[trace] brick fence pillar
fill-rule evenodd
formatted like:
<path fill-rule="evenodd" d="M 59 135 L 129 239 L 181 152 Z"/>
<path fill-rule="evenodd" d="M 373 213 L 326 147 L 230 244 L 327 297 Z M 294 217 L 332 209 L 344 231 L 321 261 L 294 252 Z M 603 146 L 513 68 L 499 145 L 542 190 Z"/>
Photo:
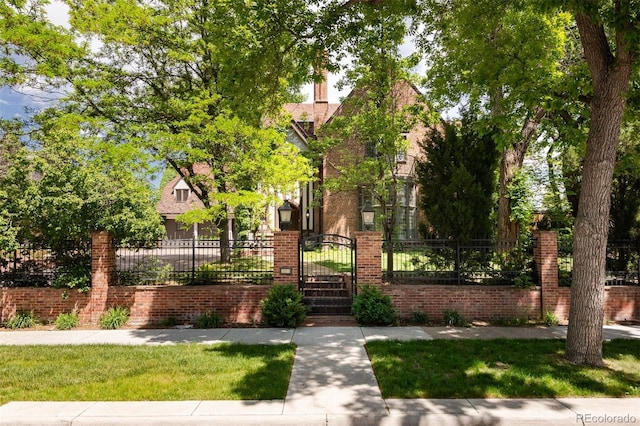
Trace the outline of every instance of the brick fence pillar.
<path fill-rule="evenodd" d="M 274 284 L 292 284 L 296 285 L 298 281 L 299 267 L 299 231 L 281 231 L 274 233 Z"/>
<path fill-rule="evenodd" d="M 366 231 L 365 232 L 355 232 L 356 246 L 356 274 L 358 286 L 367 284 L 374 285 L 382 285 L 382 233 Z"/>
<path fill-rule="evenodd" d="M 92 323 L 97 323 L 102 313 L 107 308 L 108 290 L 110 285 L 114 284 L 116 269 L 116 247 L 112 235 L 107 232 L 94 232 L 91 236 L 92 241 L 91 250 L 91 286 L 90 309 L 90 319 Z"/>
<path fill-rule="evenodd" d="M 557 233 L 554 231 L 534 231 L 534 259 L 536 270 L 541 288 L 541 315 L 550 312 L 554 313 L 558 303 L 559 291 L 558 268 L 558 252 Z"/>

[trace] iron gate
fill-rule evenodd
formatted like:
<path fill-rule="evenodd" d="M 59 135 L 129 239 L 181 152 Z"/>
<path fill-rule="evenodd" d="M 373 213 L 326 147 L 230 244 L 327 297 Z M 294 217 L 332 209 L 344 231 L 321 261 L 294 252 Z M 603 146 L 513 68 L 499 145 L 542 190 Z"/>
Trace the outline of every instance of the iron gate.
<path fill-rule="evenodd" d="M 333 234 L 320 234 L 301 239 L 299 251 L 299 288 L 303 295 L 304 302 L 311 308 L 311 313 L 324 314 L 349 314 L 351 310 L 352 298 L 357 293 L 356 264 L 356 245 L 355 240 L 344 236 Z"/>

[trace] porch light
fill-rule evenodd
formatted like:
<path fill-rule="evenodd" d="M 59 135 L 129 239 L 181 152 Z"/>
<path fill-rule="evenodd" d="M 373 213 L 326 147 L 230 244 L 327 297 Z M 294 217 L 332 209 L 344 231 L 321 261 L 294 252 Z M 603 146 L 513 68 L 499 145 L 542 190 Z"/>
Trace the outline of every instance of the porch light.
<path fill-rule="evenodd" d="M 280 223 L 280 229 L 283 230 L 288 227 L 291 223 L 291 216 L 293 209 L 288 200 L 285 200 L 282 206 L 278 208 Z"/>
<path fill-rule="evenodd" d="M 374 211 L 369 200 L 367 200 L 364 205 L 361 212 L 362 218 L 362 222 L 364 226 L 365 230 L 371 230 L 373 226 L 374 222 L 375 211 Z"/>

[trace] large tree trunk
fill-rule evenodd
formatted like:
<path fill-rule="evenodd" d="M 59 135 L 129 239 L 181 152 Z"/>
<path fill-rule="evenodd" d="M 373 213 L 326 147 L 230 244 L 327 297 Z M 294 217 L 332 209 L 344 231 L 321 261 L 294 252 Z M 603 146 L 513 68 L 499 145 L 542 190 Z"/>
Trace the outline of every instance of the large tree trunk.
<path fill-rule="evenodd" d="M 532 117 L 526 121 L 521 130 L 521 138 L 519 142 L 509 147 L 503 152 L 500 165 L 499 186 L 498 215 L 498 227 L 497 238 L 499 242 L 506 242 L 518 240 L 518 228 L 517 223 L 511 220 L 511 201 L 509 197 L 509 187 L 515 177 L 523 164 L 524 158 L 531 143 L 537 133 L 538 126 L 546 114 L 542 108 L 538 108 Z"/>
<path fill-rule="evenodd" d="M 602 365 L 602 328 L 604 317 L 604 296 L 606 249 L 609 225 L 610 193 L 622 118 L 625 107 L 625 95 L 628 89 L 631 67 L 622 38 L 618 38 L 618 58 L 614 57 L 609 49 L 604 28 L 589 16 L 577 13 L 576 18 L 587 63 L 592 77 L 594 93 L 591 103 L 591 120 L 583 169 L 583 174 L 574 234 L 574 261 L 568 333 L 566 344 L 566 358 L 575 364 Z"/>

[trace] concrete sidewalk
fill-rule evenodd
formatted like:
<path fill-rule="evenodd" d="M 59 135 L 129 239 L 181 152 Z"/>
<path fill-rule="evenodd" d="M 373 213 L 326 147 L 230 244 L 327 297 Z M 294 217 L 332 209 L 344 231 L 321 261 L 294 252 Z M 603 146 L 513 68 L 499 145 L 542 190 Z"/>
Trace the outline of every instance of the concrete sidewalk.
<path fill-rule="evenodd" d="M 541 399 L 525 400 L 457 399 L 435 400 L 383 399 L 364 348 L 365 342 L 378 339 L 413 340 L 472 338 L 482 339 L 501 338 L 565 338 L 567 327 L 480 327 L 460 328 L 438 327 L 306 327 L 295 329 L 205 329 L 130 330 L 18 331 L 0 332 L 0 345 L 48 344 L 140 344 L 159 345 L 183 343 L 198 343 L 209 344 L 223 342 L 256 343 L 295 343 L 298 347 L 287 394 L 285 400 L 269 401 L 90 402 L 11 402 L 0 407 L 0 425 L 95 425 L 184 424 L 211 425 L 466 425 L 533 425 L 550 423 L 556 425 L 595 424 L 640 425 L 640 398 L 610 399 Z M 604 326 L 605 339 L 620 338 L 640 338 L 640 326 Z"/>

